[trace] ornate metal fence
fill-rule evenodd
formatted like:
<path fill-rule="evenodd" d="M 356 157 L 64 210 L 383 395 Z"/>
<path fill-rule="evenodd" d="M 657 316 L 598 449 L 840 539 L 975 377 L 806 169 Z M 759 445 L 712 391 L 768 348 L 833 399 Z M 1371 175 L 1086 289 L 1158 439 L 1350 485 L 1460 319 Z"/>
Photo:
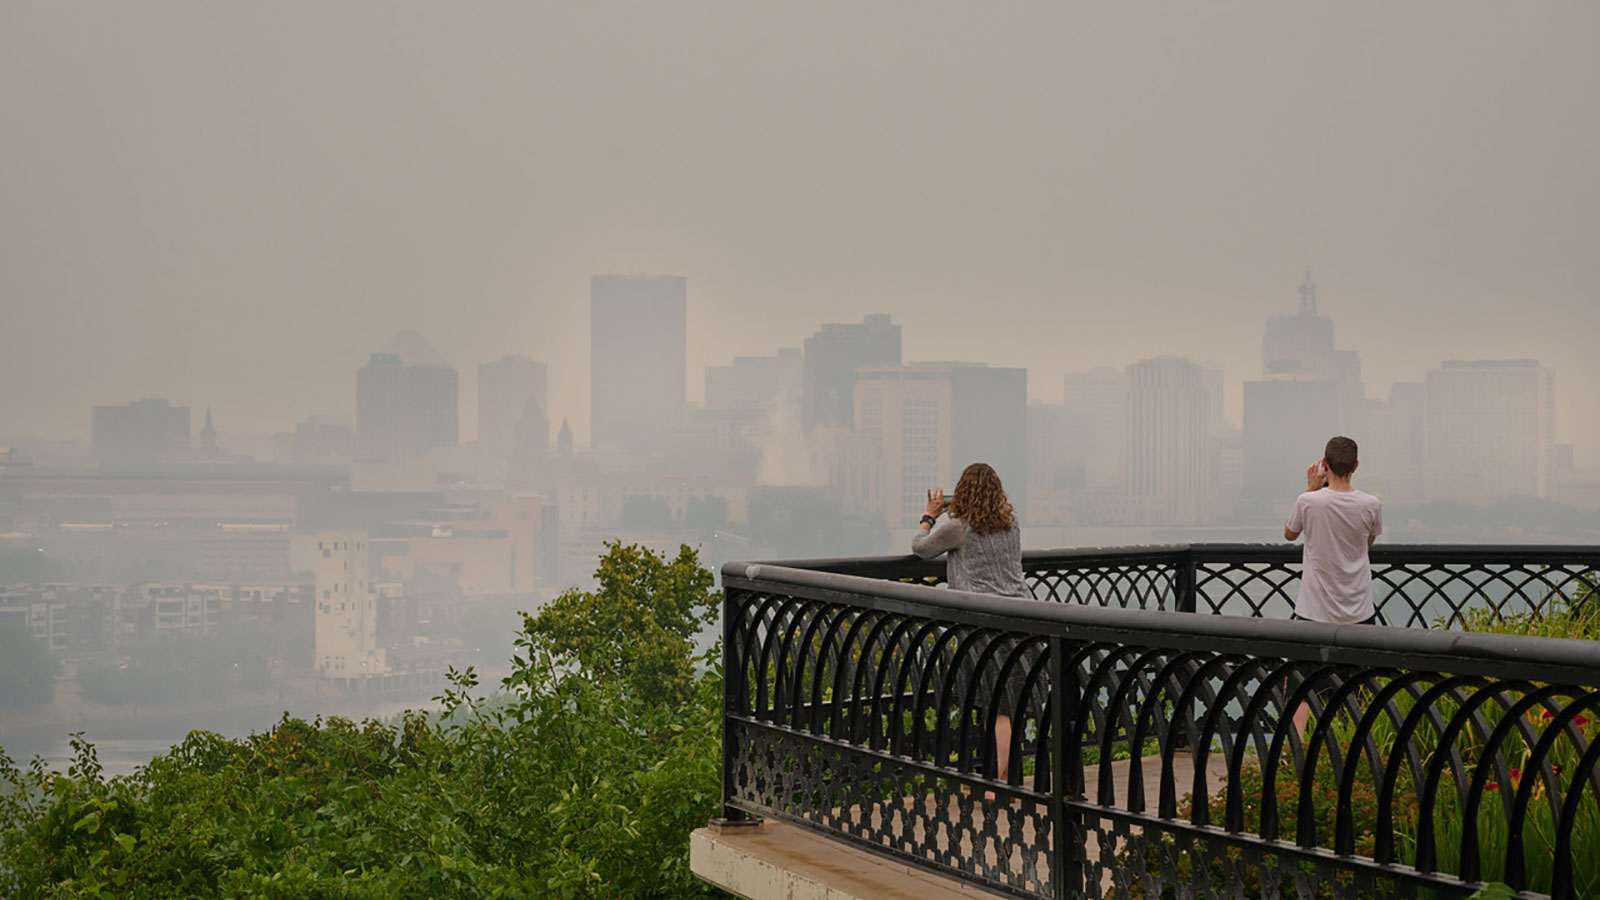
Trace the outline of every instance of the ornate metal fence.
<path fill-rule="evenodd" d="M 1024 567 L 1037 598 L 1078 604 L 1287 618 L 1293 610 L 1300 572 L 1301 547 L 1288 544 L 1196 544 L 1190 545 L 1037 551 L 1024 553 Z M 1556 598 L 1581 599 L 1600 589 L 1600 548 L 1583 546 L 1487 546 L 1378 544 L 1371 548 L 1375 601 L 1382 624 L 1411 627 L 1460 626 L 1464 612 L 1476 607 L 1498 616 L 1541 612 Z M 943 561 L 920 561 L 911 556 L 857 559 L 796 561 L 787 565 L 811 570 L 935 584 L 944 581 Z"/>
<path fill-rule="evenodd" d="M 1505 880 L 1527 897 L 1600 895 L 1600 644 L 1408 628 L 1366 628 L 1171 611 L 1198 608 L 1261 615 L 1291 601 L 1296 560 L 1276 549 L 1209 546 L 1029 555 L 1036 595 L 1073 602 L 1043 604 L 931 588 L 943 570 L 903 560 L 828 561 L 801 567 L 734 563 L 724 568 L 724 801 L 731 817 L 752 813 L 783 819 L 1006 894 L 1028 897 L 1467 897 L 1485 880 Z M 1523 548 L 1447 548 L 1430 562 L 1420 548 L 1374 549 L 1375 576 L 1394 587 L 1383 600 L 1383 617 L 1394 622 L 1455 621 L 1474 603 L 1513 613 L 1586 596 L 1600 551 L 1560 549 L 1538 562 Z M 1310 723 L 1302 733 L 1294 718 L 1303 707 Z"/>

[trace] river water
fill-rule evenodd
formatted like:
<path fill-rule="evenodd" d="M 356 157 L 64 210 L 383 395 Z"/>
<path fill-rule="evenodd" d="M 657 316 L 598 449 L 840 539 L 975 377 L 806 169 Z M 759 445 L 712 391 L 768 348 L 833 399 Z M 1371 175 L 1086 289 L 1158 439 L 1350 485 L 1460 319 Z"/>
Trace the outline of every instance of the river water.
<path fill-rule="evenodd" d="M 270 729 L 286 710 L 294 717 L 310 720 L 319 715 L 323 717 L 340 716 L 356 720 L 394 717 L 407 710 L 435 709 L 439 705 L 430 698 L 442 689 L 435 687 L 414 695 L 388 695 L 370 698 L 325 696 L 287 699 L 281 704 L 257 704 L 195 712 L 163 711 L 132 719 L 122 718 L 98 723 L 35 725 L 20 728 L 0 726 L 0 745 L 18 764 L 25 764 L 35 756 L 42 756 L 49 767 L 64 771 L 71 760 L 70 733 L 81 730 L 95 748 L 106 775 L 127 775 L 177 744 L 192 730 L 208 730 L 234 739 Z"/>

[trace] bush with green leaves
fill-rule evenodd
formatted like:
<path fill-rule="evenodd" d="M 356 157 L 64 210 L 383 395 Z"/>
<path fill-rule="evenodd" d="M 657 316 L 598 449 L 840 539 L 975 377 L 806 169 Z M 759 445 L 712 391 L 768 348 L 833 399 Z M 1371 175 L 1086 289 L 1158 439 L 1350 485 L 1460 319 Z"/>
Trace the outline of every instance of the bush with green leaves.
<path fill-rule="evenodd" d="M 0 752 L 0 896 L 24 899 L 78 897 L 188 898 L 237 897 L 683 898 L 717 895 L 688 871 L 688 833 L 716 814 L 720 800 L 720 671 L 695 663 L 691 638 L 716 607 L 710 576 L 687 547 L 671 560 L 638 548 L 611 544 L 601 566 L 599 591 L 568 593 L 541 614 L 527 617 L 501 692 L 482 694 L 473 670 L 453 671 L 438 714 L 409 713 L 395 722 L 283 719 L 267 731 L 236 741 L 200 731 L 128 777 L 104 777 L 91 744 L 74 738 L 74 761 L 66 772 L 50 772 L 38 760 L 24 769 Z"/>

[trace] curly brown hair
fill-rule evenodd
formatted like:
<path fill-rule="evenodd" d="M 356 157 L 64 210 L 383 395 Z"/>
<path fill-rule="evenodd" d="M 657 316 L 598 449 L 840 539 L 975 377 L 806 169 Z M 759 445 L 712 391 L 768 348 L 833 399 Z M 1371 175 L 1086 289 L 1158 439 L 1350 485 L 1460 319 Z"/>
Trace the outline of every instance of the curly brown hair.
<path fill-rule="evenodd" d="M 973 463 L 964 469 L 953 491 L 949 512 L 951 517 L 962 520 L 977 534 L 984 535 L 1007 530 L 1015 525 L 1014 509 L 1008 500 L 999 477 L 992 467 L 983 463 Z"/>

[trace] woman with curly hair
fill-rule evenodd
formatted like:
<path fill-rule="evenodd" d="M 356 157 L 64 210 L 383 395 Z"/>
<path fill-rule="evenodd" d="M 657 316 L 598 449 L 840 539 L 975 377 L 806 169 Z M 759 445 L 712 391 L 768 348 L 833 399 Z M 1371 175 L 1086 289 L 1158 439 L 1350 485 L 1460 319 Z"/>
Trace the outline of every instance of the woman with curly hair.
<path fill-rule="evenodd" d="M 947 509 L 943 489 L 935 488 L 928 491 L 928 505 L 912 543 L 913 553 L 926 560 L 947 553 L 947 581 L 951 589 L 1026 599 L 1035 599 L 1024 577 L 1021 562 L 1020 529 L 997 472 L 985 463 L 973 463 L 963 470 L 948 504 L 948 519 L 938 522 Z M 1010 640 L 993 655 L 980 680 L 979 704 L 994 703 L 997 774 L 1000 780 L 1006 780 L 1011 739 L 1011 712 L 1019 705 L 1024 673 L 1032 658 L 1024 657 L 1008 676 L 1003 690 L 997 688 L 999 666 L 1014 645 Z"/>

